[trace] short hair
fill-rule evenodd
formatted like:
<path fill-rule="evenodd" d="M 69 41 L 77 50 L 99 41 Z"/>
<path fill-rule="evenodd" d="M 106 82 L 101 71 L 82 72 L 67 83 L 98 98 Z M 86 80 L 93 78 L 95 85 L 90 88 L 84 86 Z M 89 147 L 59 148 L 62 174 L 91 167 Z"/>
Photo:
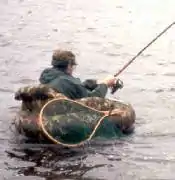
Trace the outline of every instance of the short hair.
<path fill-rule="evenodd" d="M 58 49 L 54 51 L 52 56 L 52 60 L 51 64 L 55 67 L 60 68 L 67 68 L 68 64 L 74 65 L 78 65 L 77 64 L 75 60 L 75 55 L 70 51 L 62 50 Z"/>

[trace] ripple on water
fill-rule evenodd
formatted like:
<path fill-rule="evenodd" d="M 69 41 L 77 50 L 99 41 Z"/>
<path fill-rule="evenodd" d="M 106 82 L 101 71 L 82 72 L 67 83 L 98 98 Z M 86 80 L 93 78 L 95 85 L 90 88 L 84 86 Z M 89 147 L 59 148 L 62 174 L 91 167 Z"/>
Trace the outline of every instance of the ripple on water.
<path fill-rule="evenodd" d="M 11 42 L 7 40 L 3 40 L 3 42 L 1 39 L 0 46 L 0 47 L 4 47 L 9 46 L 12 44 Z"/>
<path fill-rule="evenodd" d="M 11 80 L 11 83 L 14 84 L 19 84 L 28 85 L 37 83 L 37 81 L 32 79 L 24 78 L 22 78 L 18 80 Z"/>
<path fill-rule="evenodd" d="M 13 90 L 9 88 L 0 88 L 0 92 L 5 93 L 14 93 L 14 90 Z"/>
<path fill-rule="evenodd" d="M 173 87 L 168 90 L 171 92 L 175 92 L 175 87 Z"/>
<path fill-rule="evenodd" d="M 175 73 L 173 72 L 168 72 L 170 73 L 165 73 L 162 75 L 166 76 L 170 76 L 174 77 L 175 75 Z"/>
<path fill-rule="evenodd" d="M 8 169 L 11 170 L 15 171 L 17 175 L 24 176 L 34 176 L 46 178 L 61 178 L 59 179 L 70 178 L 78 179 L 81 177 L 87 172 L 93 169 L 101 167 L 106 166 L 106 164 L 89 165 L 83 162 L 87 157 L 88 155 L 86 151 L 82 150 L 83 151 L 70 150 L 66 148 L 58 148 L 55 146 L 50 146 L 50 148 L 48 144 L 45 148 L 40 148 L 42 147 L 35 148 L 35 145 L 33 144 L 33 148 L 19 149 L 15 149 L 12 151 L 6 151 L 7 155 L 12 158 L 16 158 L 18 160 L 18 164 L 14 167 L 10 165 L 8 165 Z M 27 163 L 22 163 L 25 162 Z"/>
<path fill-rule="evenodd" d="M 150 73 L 145 73 L 145 75 L 150 76 L 156 76 L 158 74 L 156 72 L 152 72 Z"/>
<path fill-rule="evenodd" d="M 7 34 L 0 34 L 0 47 L 4 48 L 5 47 L 10 46 L 12 43 L 11 37 Z"/>
<path fill-rule="evenodd" d="M 13 142 L 13 137 L 10 133 L 9 125 L 12 119 L 12 114 L 17 110 L 12 99 L 13 87 L 34 84 L 36 83 L 35 79 L 38 74 L 37 70 L 46 67 L 52 51 L 57 45 L 61 48 L 68 47 L 77 52 L 77 59 L 82 59 L 83 66 L 79 68 L 82 73 L 81 77 L 87 78 L 87 76 L 96 77 L 100 78 L 112 73 L 113 69 L 123 65 L 130 59 L 135 56 L 136 52 L 163 28 L 174 15 L 174 0 L 163 1 L 157 0 L 153 1 L 149 0 L 145 1 L 135 0 L 115 1 L 97 0 L 91 3 L 80 0 L 73 1 L 55 0 L 50 1 L 48 0 L 20 0 L 14 1 L 0 0 L 0 21 L 1 25 L 0 32 L 0 60 L 1 64 L 0 69 L 1 80 L 0 99 L 1 106 L 0 121 L 0 178 L 3 173 L 2 180 L 57 180 L 74 179 L 95 180 L 138 179 L 142 180 L 175 179 L 174 167 L 175 167 L 174 141 L 175 133 L 174 124 L 175 120 L 174 107 L 174 95 L 175 89 L 172 83 L 174 83 L 174 43 L 170 44 L 174 39 L 174 29 L 165 34 L 148 49 L 138 58 L 147 60 L 134 63 L 122 74 L 125 86 L 122 90 L 115 94 L 122 99 L 128 101 L 133 104 L 137 114 L 135 133 L 131 136 L 117 141 L 122 143 L 115 143 L 115 140 L 90 144 L 87 148 L 76 150 L 62 149 L 46 145 L 42 147 L 30 142 Z M 21 138 L 14 135 L 15 138 Z M 168 82 L 168 86 L 164 84 Z"/>

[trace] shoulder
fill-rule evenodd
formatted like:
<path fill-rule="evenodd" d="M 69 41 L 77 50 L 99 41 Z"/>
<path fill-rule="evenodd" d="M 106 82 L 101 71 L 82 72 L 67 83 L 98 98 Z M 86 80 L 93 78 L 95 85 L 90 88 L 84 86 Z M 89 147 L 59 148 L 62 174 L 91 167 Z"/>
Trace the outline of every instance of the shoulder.
<path fill-rule="evenodd" d="M 48 67 L 50 68 L 46 68 L 41 72 L 55 72 L 58 71 L 54 68 L 52 67 Z"/>
<path fill-rule="evenodd" d="M 60 79 L 61 80 L 65 80 L 73 83 L 74 84 L 81 84 L 81 82 L 79 78 L 76 78 L 72 76 L 68 75 L 63 75 L 65 76 L 61 76 Z"/>

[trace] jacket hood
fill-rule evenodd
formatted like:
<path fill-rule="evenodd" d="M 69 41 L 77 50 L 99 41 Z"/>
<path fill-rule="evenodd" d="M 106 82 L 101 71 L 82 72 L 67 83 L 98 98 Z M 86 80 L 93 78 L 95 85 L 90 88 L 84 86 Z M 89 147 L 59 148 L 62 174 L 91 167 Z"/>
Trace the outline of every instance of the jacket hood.
<path fill-rule="evenodd" d="M 41 84 L 47 84 L 54 80 L 55 79 L 63 75 L 65 75 L 65 73 L 55 68 L 48 68 L 46 69 L 42 72 L 40 77 L 39 80 Z"/>

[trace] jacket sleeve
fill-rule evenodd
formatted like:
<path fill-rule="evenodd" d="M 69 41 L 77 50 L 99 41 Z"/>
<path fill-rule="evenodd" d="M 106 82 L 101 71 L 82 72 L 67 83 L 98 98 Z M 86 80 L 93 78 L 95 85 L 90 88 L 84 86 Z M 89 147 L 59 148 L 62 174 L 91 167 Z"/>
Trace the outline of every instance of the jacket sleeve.
<path fill-rule="evenodd" d="M 107 90 L 107 86 L 104 84 L 100 84 L 92 91 L 90 91 L 87 89 L 81 84 L 79 85 L 75 85 L 74 94 L 76 98 L 74 99 L 77 99 L 87 97 L 99 97 L 104 98 L 106 96 Z"/>
<path fill-rule="evenodd" d="M 99 97 L 104 98 L 106 96 L 108 88 L 107 87 L 105 84 L 101 84 L 97 85 L 97 87 L 92 91 L 91 91 L 86 88 L 81 84 L 77 85 L 76 86 L 76 95 L 77 93 L 76 97 L 78 98 L 91 97 Z"/>
<path fill-rule="evenodd" d="M 107 89 L 108 89 L 106 85 L 104 84 L 100 84 L 92 91 L 88 91 L 87 89 L 88 93 L 87 91 L 88 95 L 88 97 L 100 97 L 104 98 L 105 97 L 107 93 Z"/>
<path fill-rule="evenodd" d="M 107 86 L 105 84 L 101 84 L 99 85 L 92 91 L 87 90 L 80 82 L 76 81 L 72 81 L 68 79 L 64 78 L 61 78 L 56 80 L 51 83 L 50 82 L 50 87 L 51 87 L 61 93 L 62 93 L 69 98 L 74 99 L 78 99 L 86 97 L 105 97 L 105 96 L 107 92 Z"/>

